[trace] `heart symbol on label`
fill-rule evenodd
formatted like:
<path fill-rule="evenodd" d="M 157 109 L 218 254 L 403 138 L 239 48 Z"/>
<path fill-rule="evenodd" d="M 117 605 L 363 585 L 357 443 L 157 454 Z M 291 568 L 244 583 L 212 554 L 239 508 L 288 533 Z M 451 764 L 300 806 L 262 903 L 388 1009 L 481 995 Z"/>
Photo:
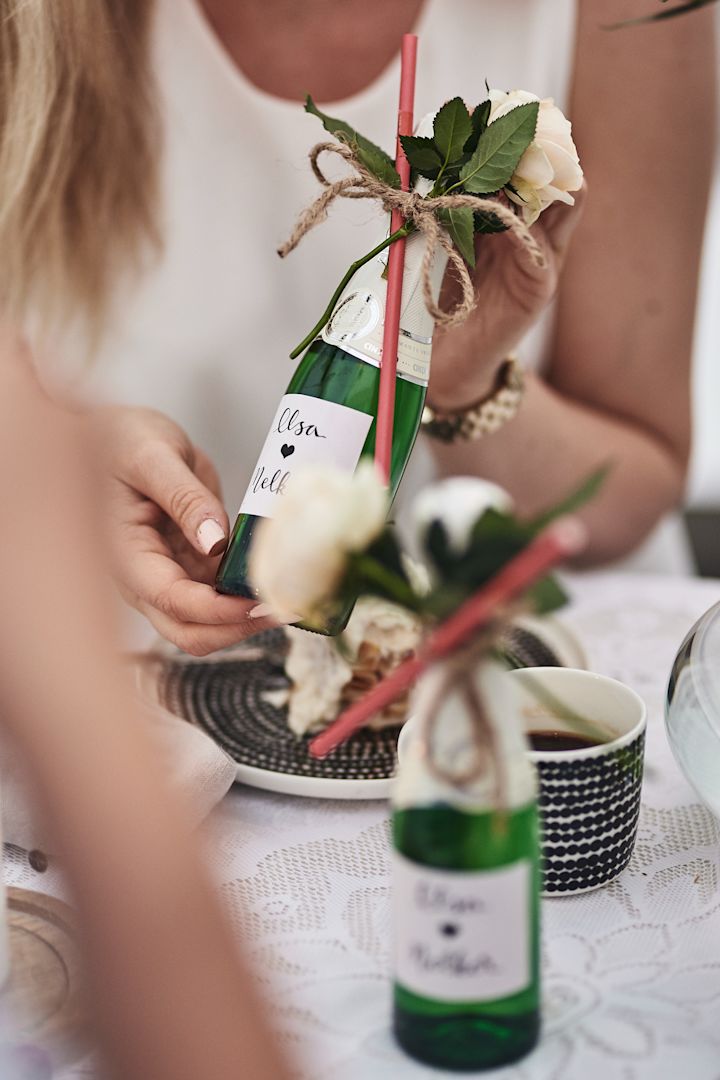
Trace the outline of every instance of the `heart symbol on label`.
<path fill-rule="evenodd" d="M 295 449 L 294 445 L 283 444 L 281 448 L 281 453 L 284 458 L 286 458 L 290 456 L 294 453 Z"/>

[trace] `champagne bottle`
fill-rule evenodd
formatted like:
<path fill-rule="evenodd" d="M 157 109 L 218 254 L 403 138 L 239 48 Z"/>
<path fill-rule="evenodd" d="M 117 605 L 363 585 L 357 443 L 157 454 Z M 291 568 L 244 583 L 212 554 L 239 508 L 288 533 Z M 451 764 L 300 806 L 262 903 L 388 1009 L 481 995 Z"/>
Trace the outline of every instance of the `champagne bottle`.
<path fill-rule="evenodd" d="M 469 677 L 482 696 L 491 736 L 483 751 L 477 746 L 477 723 L 469 713 L 467 689 L 446 682 L 442 663 L 423 677 L 418 687 L 414 710 L 418 726 L 402 755 L 393 800 L 394 1031 L 399 1044 L 414 1058 L 441 1069 L 474 1070 L 495 1068 L 520 1058 L 535 1045 L 539 1032 L 539 849 L 535 778 L 523 734 L 513 714 L 512 690 L 503 671 L 483 659 Z M 430 713 L 438 712 L 431 733 L 425 725 Z M 478 765 L 478 775 L 468 783 L 473 763 Z"/>
<path fill-rule="evenodd" d="M 386 250 L 361 267 L 344 289 L 325 328 L 304 354 L 279 405 L 246 492 L 215 585 L 219 592 L 251 598 L 256 596 L 247 576 L 247 558 L 255 529 L 260 517 L 272 515 L 295 470 L 311 464 L 328 464 L 353 472 L 361 458 L 374 456 L 386 290 L 385 271 L 387 254 Z M 433 324 L 424 302 L 421 269 L 426 242 L 422 234 L 411 234 L 406 242 L 390 479 L 391 496 L 395 495 L 417 436 L 429 377 Z M 448 257 L 441 249 L 436 254 L 432 271 L 434 295 L 438 296 Z M 340 632 L 350 611 L 326 629 L 330 633 Z"/>

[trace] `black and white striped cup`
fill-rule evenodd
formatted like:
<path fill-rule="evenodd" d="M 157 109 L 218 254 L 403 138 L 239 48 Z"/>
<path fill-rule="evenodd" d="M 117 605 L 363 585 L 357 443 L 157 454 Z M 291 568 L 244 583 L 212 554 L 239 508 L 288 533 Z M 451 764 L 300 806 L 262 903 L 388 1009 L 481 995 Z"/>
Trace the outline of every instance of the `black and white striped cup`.
<path fill-rule="evenodd" d="M 646 720 L 646 706 L 635 692 L 615 680 L 583 670 L 555 667 L 521 669 L 509 673 L 516 685 L 518 707 L 526 733 L 552 731 L 578 734 L 582 732 L 572 714 L 590 720 L 602 740 L 577 750 L 532 750 L 529 754 L 538 771 L 544 894 L 549 896 L 570 895 L 591 890 L 612 882 L 629 863 L 635 841 L 640 807 Z"/>

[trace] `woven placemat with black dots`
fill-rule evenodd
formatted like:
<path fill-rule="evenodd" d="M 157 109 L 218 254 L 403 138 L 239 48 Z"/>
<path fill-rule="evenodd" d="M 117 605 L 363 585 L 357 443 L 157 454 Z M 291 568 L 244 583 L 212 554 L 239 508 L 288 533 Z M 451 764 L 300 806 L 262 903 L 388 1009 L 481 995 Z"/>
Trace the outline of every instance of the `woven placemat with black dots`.
<path fill-rule="evenodd" d="M 230 658 L 216 661 L 167 660 L 160 674 L 159 695 L 166 708 L 206 731 L 238 764 L 279 773 L 317 778 L 354 780 L 387 779 L 394 773 L 399 726 L 378 730 L 362 729 L 326 759 L 315 759 L 308 751 L 309 736 L 298 736 L 288 728 L 286 705 L 277 701 L 290 685 L 284 670 L 286 639 L 282 630 L 272 630 L 257 636 Z M 512 651 L 517 660 L 529 666 L 559 664 L 557 659 L 547 645 L 527 630 L 512 628 Z"/>
<path fill-rule="evenodd" d="M 284 670 L 286 640 L 283 631 L 272 630 L 254 637 L 244 656 L 240 649 L 236 658 L 214 661 L 169 660 L 161 673 L 160 696 L 166 708 L 204 729 L 238 764 L 285 774 L 331 779 L 364 780 L 389 778 L 394 772 L 399 727 L 395 726 L 378 731 L 363 729 L 325 760 L 313 759 L 308 750 L 309 736 L 298 736 L 288 728 L 286 705 L 277 703 L 277 699 L 290 685 Z"/>

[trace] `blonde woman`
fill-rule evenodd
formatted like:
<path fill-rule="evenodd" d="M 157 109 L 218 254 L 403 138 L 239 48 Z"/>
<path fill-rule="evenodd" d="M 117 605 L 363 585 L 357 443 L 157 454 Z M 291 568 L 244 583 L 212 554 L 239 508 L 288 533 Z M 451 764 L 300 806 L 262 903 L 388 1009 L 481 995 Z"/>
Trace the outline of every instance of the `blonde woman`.
<path fill-rule="evenodd" d="M 4 601 L 0 632 L 0 738 L 12 738 L 34 784 L 44 816 L 43 832 L 60 858 L 80 920 L 87 1017 L 102 1066 L 97 1075 L 118 1080 L 284 1080 L 289 1074 L 251 979 L 204 868 L 200 844 L 185 805 L 168 784 L 166 767 L 118 662 L 110 612 L 113 608 L 85 464 L 92 451 L 77 420 L 43 396 L 14 337 L 0 325 L 0 491 L 5 508 L 11 507 L 12 525 L 0 530 L 0 592 Z M 39 507 L 43 528 L 36 528 Z"/>
<path fill-rule="evenodd" d="M 234 511 L 292 367 L 286 355 L 311 322 L 345 266 L 385 226 L 366 205 L 344 205 L 283 264 L 273 252 L 316 189 L 305 155 L 320 131 L 298 105 L 306 91 L 382 144 L 392 144 L 399 35 L 414 27 L 421 37 L 418 114 L 458 92 L 472 105 L 484 97 L 484 84 L 525 87 L 556 100 L 571 115 L 588 182 L 586 207 L 553 206 L 535 229 L 549 256 L 549 271 L 534 273 L 507 236 L 481 243 L 476 282 L 481 301 L 471 322 L 437 339 L 428 401 L 441 409 L 462 411 L 489 395 L 504 356 L 518 345 L 529 372 L 525 397 L 516 419 L 488 439 L 418 449 L 441 471 L 480 473 L 509 488 L 524 511 L 554 499 L 601 463 L 615 465 L 601 496 L 588 510 L 591 563 L 616 559 L 636 547 L 682 496 L 690 436 L 688 375 L 697 275 L 715 127 L 713 33 L 707 10 L 651 27 L 609 32 L 605 24 L 646 12 L 652 0 L 393 0 L 88 0 L 0 0 L 0 294 L 9 313 L 34 341 L 37 363 L 57 373 L 94 359 L 87 381 L 93 394 L 123 405 L 102 415 L 111 454 L 119 575 L 127 596 L 167 638 L 193 653 L 209 652 L 261 627 L 246 601 L 216 596 L 209 583 L 230 527 L 218 490 L 216 467 Z"/>

